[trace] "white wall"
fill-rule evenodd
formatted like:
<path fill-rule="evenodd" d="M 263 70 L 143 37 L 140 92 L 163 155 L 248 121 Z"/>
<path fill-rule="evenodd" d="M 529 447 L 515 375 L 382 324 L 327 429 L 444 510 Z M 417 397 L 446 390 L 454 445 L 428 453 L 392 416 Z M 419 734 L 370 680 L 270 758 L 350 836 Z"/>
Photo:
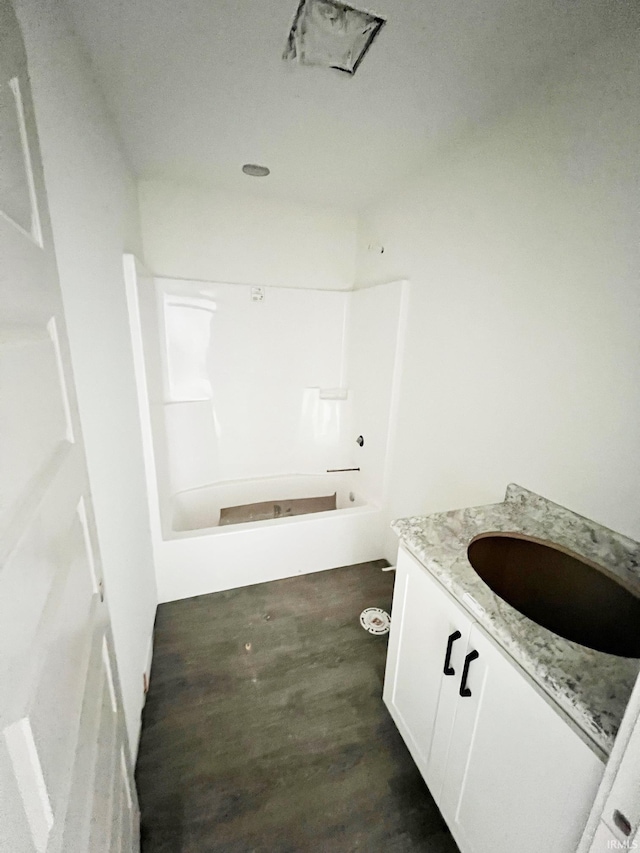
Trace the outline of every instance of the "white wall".
<path fill-rule="evenodd" d="M 356 217 L 338 209 L 306 205 L 280 200 L 247 196 L 190 185 L 153 180 L 140 182 L 139 193 L 145 261 L 155 274 L 168 277 L 255 284 L 344 290 L 352 288 L 355 269 Z"/>
<path fill-rule="evenodd" d="M 137 412 L 122 265 L 123 250 L 140 248 L 135 187 L 86 60 L 69 31 L 57 3 L 40 0 L 17 0 L 16 7 L 26 44 L 53 231 L 93 497 L 99 539 L 130 742 L 134 751 L 137 745 L 143 696 L 142 685 L 155 612 L 156 596 L 145 489 L 139 419 Z"/>
<path fill-rule="evenodd" d="M 515 481 L 621 532 L 640 539 L 640 203 L 639 156 L 640 144 L 640 33 L 631 31 L 606 41 L 575 61 L 567 74 L 538 97 L 488 130 L 479 130 L 445 152 L 403 191 L 365 211 L 360 225 L 359 285 L 406 276 L 413 282 L 391 491 L 392 513 L 398 516 L 500 500 L 507 482 Z M 366 251 L 372 241 L 386 246 L 382 255 Z"/>

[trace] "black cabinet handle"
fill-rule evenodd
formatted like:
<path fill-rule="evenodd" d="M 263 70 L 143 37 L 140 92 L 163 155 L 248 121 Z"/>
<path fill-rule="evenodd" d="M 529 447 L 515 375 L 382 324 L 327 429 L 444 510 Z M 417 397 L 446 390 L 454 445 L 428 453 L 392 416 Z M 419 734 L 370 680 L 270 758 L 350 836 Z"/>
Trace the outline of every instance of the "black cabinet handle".
<path fill-rule="evenodd" d="M 461 633 L 456 630 L 448 638 L 443 671 L 445 675 L 450 676 L 454 675 L 455 673 L 454 669 L 450 665 L 450 660 L 453 643 L 461 637 Z"/>
<path fill-rule="evenodd" d="M 470 689 L 466 685 L 469 669 L 471 662 L 479 657 L 479 653 L 475 650 L 468 653 L 465 659 L 459 693 L 460 697 L 470 697 L 472 694 Z"/>

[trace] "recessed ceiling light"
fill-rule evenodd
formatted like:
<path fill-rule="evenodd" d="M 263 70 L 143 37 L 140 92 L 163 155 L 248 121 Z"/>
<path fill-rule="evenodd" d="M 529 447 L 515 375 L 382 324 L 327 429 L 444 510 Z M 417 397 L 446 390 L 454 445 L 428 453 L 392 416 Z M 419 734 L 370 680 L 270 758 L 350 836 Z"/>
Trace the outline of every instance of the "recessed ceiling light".
<path fill-rule="evenodd" d="M 260 165 L 247 163 L 249 164 L 243 164 L 242 169 L 243 173 L 253 177 L 265 177 L 270 174 L 270 170 L 268 167 Z"/>

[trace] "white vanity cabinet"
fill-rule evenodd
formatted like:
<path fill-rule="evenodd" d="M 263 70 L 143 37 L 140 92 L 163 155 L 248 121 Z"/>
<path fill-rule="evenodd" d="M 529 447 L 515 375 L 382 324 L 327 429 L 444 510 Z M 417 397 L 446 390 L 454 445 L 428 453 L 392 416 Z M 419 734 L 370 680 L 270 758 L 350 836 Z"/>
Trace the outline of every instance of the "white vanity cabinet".
<path fill-rule="evenodd" d="M 604 769 L 601 761 L 516 665 L 422 565 L 401 548 L 398 560 L 384 692 L 384 699 L 462 853 L 574 853 Z"/>

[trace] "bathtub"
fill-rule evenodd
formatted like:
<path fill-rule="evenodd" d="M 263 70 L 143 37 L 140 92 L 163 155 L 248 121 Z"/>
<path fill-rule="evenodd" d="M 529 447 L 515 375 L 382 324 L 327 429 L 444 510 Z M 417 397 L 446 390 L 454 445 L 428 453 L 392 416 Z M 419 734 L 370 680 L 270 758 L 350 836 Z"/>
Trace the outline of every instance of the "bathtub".
<path fill-rule="evenodd" d="M 197 531 L 219 526 L 221 511 L 226 508 L 262 502 L 280 502 L 336 495 L 336 509 L 331 512 L 364 506 L 367 502 L 357 491 L 356 472 L 329 472 L 325 474 L 297 474 L 250 479 L 225 481 L 178 493 L 172 500 L 171 524 L 172 532 Z M 280 518 L 249 522 L 254 524 L 286 520 Z"/>
<path fill-rule="evenodd" d="M 384 533 L 388 526 L 379 505 L 363 496 L 357 472 L 345 474 L 300 474 L 223 482 L 179 493 L 168 502 L 170 509 L 164 516 L 161 537 L 156 538 L 154 547 L 159 602 L 165 602 L 378 559 L 382 553 Z M 283 500 L 323 496 L 336 493 L 336 510 L 219 526 L 220 510 L 224 507 L 263 500 Z"/>

